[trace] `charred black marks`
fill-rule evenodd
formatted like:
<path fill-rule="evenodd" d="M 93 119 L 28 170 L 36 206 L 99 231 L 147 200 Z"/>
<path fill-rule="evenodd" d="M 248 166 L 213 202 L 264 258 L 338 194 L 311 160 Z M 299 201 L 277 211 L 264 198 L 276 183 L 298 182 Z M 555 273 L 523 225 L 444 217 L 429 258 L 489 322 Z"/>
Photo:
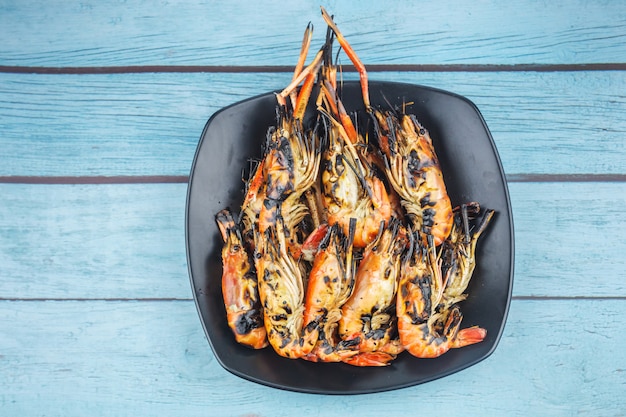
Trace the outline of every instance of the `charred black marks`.
<path fill-rule="evenodd" d="M 436 205 L 436 201 L 432 201 L 431 198 L 431 193 L 430 192 L 426 193 L 419 202 L 419 203 L 422 208 L 425 207 L 433 207 Z"/>
<path fill-rule="evenodd" d="M 422 217 L 423 225 L 426 227 L 431 227 L 434 225 L 436 212 L 433 208 L 427 208 L 422 211 Z"/>
<path fill-rule="evenodd" d="M 278 314 L 271 316 L 273 321 L 286 321 L 288 317 L 286 314 L 282 313 L 283 314 Z"/>
<path fill-rule="evenodd" d="M 263 320 L 262 322 L 260 311 L 255 309 L 252 309 L 240 315 L 237 319 L 235 323 L 235 330 L 237 334 L 244 335 L 249 333 L 255 329 L 263 326 Z"/>
<path fill-rule="evenodd" d="M 373 330 L 367 333 L 366 336 L 369 339 L 376 340 L 380 340 L 384 338 L 386 334 L 386 329 L 384 329 L 380 328 L 380 329 Z"/>

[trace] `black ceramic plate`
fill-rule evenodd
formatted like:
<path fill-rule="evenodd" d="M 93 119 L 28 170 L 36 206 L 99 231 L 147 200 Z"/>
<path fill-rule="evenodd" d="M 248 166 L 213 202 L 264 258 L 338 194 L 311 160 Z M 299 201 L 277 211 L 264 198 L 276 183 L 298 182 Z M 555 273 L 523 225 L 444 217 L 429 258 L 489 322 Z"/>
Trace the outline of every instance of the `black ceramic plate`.
<path fill-rule="evenodd" d="M 383 391 L 416 385 L 460 371 L 486 358 L 494 351 L 503 331 L 512 291 L 514 246 L 512 216 L 506 181 L 496 148 L 486 125 L 475 105 L 463 97 L 443 91 L 416 85 L 384 82 L 369 82 L 372 105 L 412 103 L 406 111 L 414 113 L 431 134 L 453 205 L 471 201 L 478 201 L 482 207 L 496 210 L 496 214 L 486 233 L 479 239 L 477 255 L 478 265 L 468 290 L 470 297 L 460 305 L 464 314 L 463 327 L 478 325 L 488 330 L 486 339 L 478 344 L 450 351 L 437 359 L 417 359 L 404 351 L 390 366 L 378 368 L 361 368 L 339 363 L 316 363 L 279 357 L 271 348 L 255 351 L 237 344 L 227 325 L 221 291 L 221 239 L 213 217 L 221 208 L 228 207 L 237 210 L 243 199 L 242 167 L 246 167 L 251 157 L 259 157 L 267 128 L 275 122 L 275 94 L 269 93 L 229 106 L 215 113 L 207 123 L 201 137 L 190 175 L 186 213 L 186 244 L 191 283 L 199 315 L 215 357 L 224 368 L 236 375 L 252 381 L 277 388 L 310 393 L 337 394 L 353 394 Z M 358 82 L 346 82 L 342 91 L 342 98 L 348 111 L 364 110 Z"/>

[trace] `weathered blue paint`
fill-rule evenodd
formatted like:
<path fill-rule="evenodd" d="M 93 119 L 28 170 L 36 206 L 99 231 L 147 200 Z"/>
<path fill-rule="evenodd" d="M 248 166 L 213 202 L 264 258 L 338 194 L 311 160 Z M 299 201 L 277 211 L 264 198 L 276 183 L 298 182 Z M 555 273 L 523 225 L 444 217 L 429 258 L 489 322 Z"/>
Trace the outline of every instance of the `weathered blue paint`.
<path fill-rule="evenodd" d="M 280 89 L 290 81 L 290 74 L 247 74 L 120 74 L 98 75 L 44 75 L 0 74 L 0 110 L 2 117 L 3 162 L 0 166 L 0 175 L 187 175 L 203 128 L 210 116 L 221 108 L 252 96 Z M 626 173 L 626 96 L 622 94 L 626 79 L 626 71 L 592 71 L 588 72 L 554 73 L 377 73 L 369 75 L 371 79 L 414 83 L 444 89 L 467 97 L 477 105 L 492 133 L 507 174 L 607 174 Z M 347 78 L 355 79 L 356 74 L 348 74 Z"/>
<path fill-rule="evenodd" d="M 184 220 L 186 184 L 74 185 L 34 185 L 0 184 L 3 203 L 0 207 L 0 263 L 4 277 L 0 281 L 0 297 L 21 298 L 124 298 L 133 299 L 156 298 L 191 298 L 185 255 Z M 626 297 L 624 279 L 626 244 L 626 183 L 510 183 L 516 237 L 515 282 L 513 295 L 519 297 Z"/>
<path fill-rule="evenodd" d="M 365 63 L 451 64 L 587 63 L 626 62 L 623 23 L 626 18 L 626 3 L 619 1 L 598 1 L 538 2 L 530 0 L 503 3 L 491 0 L 468 3 L 460 0 L 414 2 L 407 0 L 389 2 L 333 1 L 257 1 L 253 4 L 243 0 L 225 2 L 177 1 L 155 4 L 149 1 L 81 1 L 45 2 L 21 0 L 0 3 L 0 37 L 3 41 L 0 65 L 53 66 L 172 65 L 294 65 L 305 26 L 310 21 L 316 26 L 314 46 L 323 43 L 325 28 L 319 9 L 320 4 L 325 6 L 357 49 Z"/>
<path fill-rule="evenodd" d="M 122 416 L 126 415 L 243 416 L 307 415 L 314 416 L 448 415 L 507 416 L 552 415 L 623 415 L 626 405 L 625 351 L 626 277 L 626 181 L 509 183 L 517 238 L 514 295 L 504 335 L 495 353 L 482 363 L 446 378 L 413 388 L 356 397 L 307 395 L 272 389 L 239 379 L 222 369 L 211 353 L 191 298 L 184 249 L 185 184 L 28 185 L 0 183 L 0 416 Z M 87 75 L 50 75 L 0 73 L 0 176 L 187 175 L 204 122 L 219 108 L 254 95 L 284 87 L 290 73 L 158 73 Z M 310 19 L 316 26 L 315 43 L 325 34 L 318 3 L 305 1 L 218 2 L 78 1 L 53 2 L 0 0 L 0 66 L 38 66 L 57 67 L 158 65 L 294 65 L 303 28 Z M 365 3 L 323 1 L 367 64 L 626 64 L 626 3 L 618 1 L 518 2 L 407 1 Z M 516 72 L 437 72 L 382 72 L 369 75 L 373 79 L 430 85 L 465 95 L 477 104 L 492 132 L 507 174 L 519 177 L 542 174 L 626 176 L 626 71 Z"/>
<path fill-rule="evenodd" d="M 355 413 L 366 416 L 394 415 L 498 415 L 517 416 L 540 415 L 620 415 L 626 405 L 624 397 L 626 363 L 623 346 L 626 341 L 622 318 L 626 311 L 624 300 L 563 300 L 541 301 L 514 300 L 502 340 L 494 354 L 482 362 L 457 374 L 424 385 L 383 393 L 355 396 L 329 396 L 295 393 L 268 388 L 231 375 L 217 363 L 204 336 L 192 301 L 155 301 L 133 302 L 96 301 L 0 302 L 0 321 L 2 325 L 0 375 L 2 415 L 14 416 L 62 415 L 66 417 L 93 415 L 103 416 L 160 415 L 209 416 L 343 416 Z"/>

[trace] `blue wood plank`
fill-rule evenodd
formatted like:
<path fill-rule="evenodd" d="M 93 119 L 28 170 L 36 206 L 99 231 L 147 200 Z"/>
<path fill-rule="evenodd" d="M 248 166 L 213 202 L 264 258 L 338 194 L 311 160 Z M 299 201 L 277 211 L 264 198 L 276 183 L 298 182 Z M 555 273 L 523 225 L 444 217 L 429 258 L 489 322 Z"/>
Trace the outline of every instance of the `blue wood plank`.
<path fill-rule="evenodd" d="M 185 249 L 184 220 L 186 184 L 141 185 L 118 185 L 75 186 L 71 185 L 44 185 L 36 186 L 6 185 L 0 186 L 2 201 L 0 205 L 0 264 L 3 278 L 0 285 L 0 297 L 45 298 L 179 298 L 191 299 L 192 294 L 188 278 Z"/>
<path fill-rule="evenodd" d="M 30 185 L 2 184 L 0 190 L 3 202 L 0 206 L 0 297 L 77 299 L 86 298 L 126 298 L 135 299 L 158 298 L 191 298 L 185 253 L 184 220 L 186 184 L 90 185 Z M 623 238 L 626 234 L 626 183 L 511 183 L 510 190 L 515 224 L 516 246 L 514 297 L 626 297 L 624 281 L 626 242 Z"/>
<path fill-rule="evenodd" d="M 2 134 L 3 152 L 0 156 L 0 175 L 187 175 L 204 125 L 211 115 L 223 107 L 246 98 L 281 88 L 289 82 L 289 74 L 126 74 L 104 75 L 48 75 L 0 74 L 0 127 Z M 478 106 L 492 132 L 507 174 L 626 174 L 626 150 L 623 139 L 626 134 L 626 98 L 622 93 L 626 80 L 626 72 L 593 71 L 564 73 L 378 73 L 371 76 L 375 80 L 408 82 L 436 87 L 466 96 Z"/>
<path fill-rule="evenodd" d="M 514 213 L 516 244 L 516 253 L 514 294 L 528 296 L 577 296 L 581 297 L 606 296 L 626 296 L 626 286 L 624 282 L 626 261 L 622 254 L 625 248 L 620 248 L 626 234 L 626 213 L 623 209 L 626 205 L 626 183 L 521 183 L 510 185 L 511 200 Z"/>
<path fill-rule="evenodd" d="M 357 0 L 338 2 L 331 1 L 311 2 L 303 0 L 284 2 L 268 0 L 254 2 L 163 2 L 157 7 L 151 2 L 137 0 L 125 2 L 112 1 L 88 2 L 75 0 L 62 2 L 6 1 L 0 3 L 0 37 L 3 41 L 0 54 L 0 65 L 53 66 L 174 65 L 295 65 L 304 26 L 310 21 L 317 27 L 314 46 L 322 43 L 325 31 L 319 8 L 320 3 L 327 7 L 366 63 L 450 64 L 583 63 L 626 62 L 624 22 L 626 18 L 626 5 L 622 2 L 579 0 L 567 2 L 537 2 L 530 0 L 510 2 L 505 6 L 494 1 L 466 2 L 456 0 L 413 2 L 408 0 L 370 3 L 366 8 Z"/>
<path fill-rule="evenodd" d="M 185 257 L 184 226 L 185 184 L 52 185 L 0 184 L 0 416 L 66 415 L 209 415 L 232 416 L 309 415 L 313 416 L 448 415 L 624 415 L 626 386 L 624 253 L 626 249 L 626 182 L 562 183 L 510 183 L 516 233 L 515 292 L 504 336 L 494 355 L 468 370 L 419 387 L 359 397 L 306 395 L 272 389 L 237 378 L 221 368 L 211 353 L 192 302 Z M 219 108 L 245 98 L 285 86 L 290 74 L 162 74 L 66 75 L 0 74 L 0 175 L 187 175 L 203 124 Z M 303 28 L 310 19 L 316 25 L 315 42 L 320 44 L 324 31 L 318 4 L 305 1 L 213 2 L 82 1 L 50 2 L 0 0 L 0 65 L 49 66 L 208 65 L 294 65 Z M 444 1 L 377 3 L 366 6 L 352 0 L 344 2 L 323 1 L 367 64 L 585 64 L 626 62 L 626 3 L 585 0 L 544 4 L 526 0 L 511 3 Z M 507 174 L 514 176 L 538 174 L 626 174 L 626 100 L 623 93 L 626 71 L 519 73 L 373 73 L 370 78 L 430 85 L 466 95 L 478 105 L 492 131 Z"/>
<path fill-rule="evenodd" d="M 454 375 L 423 385 L 384 393 L 356 396 L 325 396 L 295 393 L 268 388 L 231 375 L 216 362 L 204 337 L 192 302 L 0 302 L 0 354 L 0 407 L 3 415 L 27 417 L 60 413 L 66 417 L 91 415 L 102 416 L 173 415 L 196 416 L 271 416 L 276 415 L 343 416 L 357 413 L 361 416 L 399 415 L 438 415 L 517 416 L 540 415 L 570 416 L 579 414 L 617 416 L 626 408 L 625 389 L 626 354 L 623 347 L 626 342 L 622 318 L 626 312 L 624 300 L 553 300 L 549 301 L 514 301 L 503 337 L 494 354 L 479 364 Z"/>

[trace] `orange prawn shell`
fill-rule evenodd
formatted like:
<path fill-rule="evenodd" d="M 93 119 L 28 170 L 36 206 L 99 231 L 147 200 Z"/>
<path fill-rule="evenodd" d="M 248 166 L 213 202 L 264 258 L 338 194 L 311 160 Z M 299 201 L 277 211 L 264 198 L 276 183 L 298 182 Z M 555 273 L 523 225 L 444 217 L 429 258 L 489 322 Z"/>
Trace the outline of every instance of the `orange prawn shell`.
<path fill-rule="evenodd" d="M 356 229 L 354 239 L 354 246 L 358 248 L 363 248 L 372 243 L 379 233 L 381 222 L 387 222 L 391 218 L 392 212 L 391 202 L 384 185 L 377 177 L 366 178 L 366 182 L 372 191 L 372 201 L 367 196 L 362 200 L 363 204 L 357 205 L 356 207 L 344 206 L 334 213 L 328 215 L 328 221 L 330 224 L 339 223 L 342 227 L 346 234 L 349 226 L 349 221 L 351 217 L 356 218 Z"/>
<path fill-rule="evenodd" d="M 453 218 L 451 201 L 448 194 L 439 162 L 428 131 L 422 127 L 416 119 L 410 115 L 402 115 L 399 120 L 395 114 L 375 110 L 374 114 L 378 127 L 377 131 L 379 144 L 382 152 L 386 155 L 389 164 L 386 169 L 389 182 L 402 199 L 402 204 L 415 226 L 426 233 L 432 234 L 437 246 L 444 242 L 449 235 L 452 228 Z M 393 136 L 393 147 L 391 140 Z"/>
<path fill-rule="evenodd" d="M 342 145 L 342 139 L 338 136 L 341 134 L 336 127 L 331 127 L 330 135 L 333 139 L 324 156 L 326 168 L 321 172 L 322 196 L 322 201 L 326 216 L 330 225 L 337 223 L 341 224 L 344 234 L 348 233 L 350 218 L 356 218 L 356 229 L 353 243 L 356 248 L 364 248 L 374 240 L 379 232 L 381 221 L 388 222 L 391 217 L 392 211 L 391 202 L 384 183 L 378 178 L 371 175 L 365 176 L 363 185 L 349 164 L 356 166 L 359 161 L 346 162 L 339 155 L 346 153 L 345 145 Z M 369 194 L 363 189 L 364 185 L 370 190 Z"/>
<path fill-rule="evenodd" d="M 314 261 L 313 268 L 310 273 L 306 293 L 304 317 L 304 323 L 310 323 L 316 320 L 326 312 L 329 306 L 337 303 L 337 299 L 341 291 L 342 281 L 340 277 L 342 267 L 339 260 L 335 255 L 324 250 L 320 250 L 316 256 Z"/>
<path fill-rule="evenodd" d="M 354 260 L 352 252 L 352 243 L 356 221 L 351 221 L 347 236 L 343 234 L 339 225 L 335 225 L 329 228 L 314 259 L 312 270 L 310 271 L 305 300 L 304 323 L 304 328 L 314 334 L 317 341 L 315 348 L 305 359 L 313 361 L 332 362 L 343 361 L 357 354 L 356 350 L 344 347 L 338 348 L 336 342 L 336 328 L 341 316 L 341 307 L 350 295 L 354 285 Z"/>
<path fill-rule="evenodd" d="M 237 342 L 251 347 L 255 349 L 259 349 L 267 346 L 266 331 L 262 325 L 258 327 L 241 332 L 242 316 L 253 309 L 253 305 L 257 303 L 255 296 L 257 289 L 256 283 L 253 277 L 241 278 L 241 272 L 250 269 L 250 265 L 247 254 L 240 251 L 234 253 L 230 252 L 227 254 L 228 260 L 223 266 L 224 270 L 222 282 L 222 292 L 227 315 L 227 321 L 229 326 L 233 331 Z"/>
<path fill-rule="evenodd" d="M 361 315 L 369 313 L 373 309 L 387 305 L 391 303 L 396 288 L 395 279 L 390 275 L 386 278 L 381 266 L 386 261 L 390 261 L 379 256 L 367 255 L 363 259 L 358 269 L 356 283 L 352 295 L 342 307 L 343 318 L 340 322 L 340 334 L 343 336 L 349 336 L 362 331 L 362 326 Z"/>
<path fill-rule="evenodd" d="M 355 286 L 351 296 L 342 307 L 342 317 L 339 323 L 339 334 L 344 339 L 357 336 L 363 332 L 363 323 L 362 316 L 367 315 L 372 315 L 377 312 L 384 310 L 394 303 L 397 285 L 397 277 L 400 262 L 397 250 L 405 245 L 403 241 L 387 229 L 380 238 L 370 244 L 365 251 L 356 273 Z"/>

